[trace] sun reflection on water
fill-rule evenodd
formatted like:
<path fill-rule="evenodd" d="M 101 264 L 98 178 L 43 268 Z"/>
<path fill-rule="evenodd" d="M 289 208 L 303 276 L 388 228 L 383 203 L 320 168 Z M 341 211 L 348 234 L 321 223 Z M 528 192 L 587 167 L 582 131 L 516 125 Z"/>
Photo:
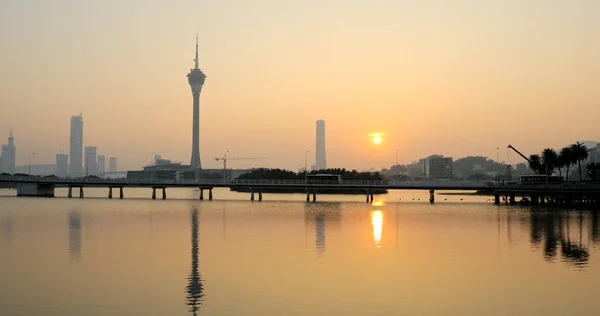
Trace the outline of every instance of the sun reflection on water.
<path fill-rule="evenodd" d="M 373 237 L 376 247 L 381 247 L 381 243 L 383 226 L 383 215 L 382 211 L 376 210 L 378 211 L 372 211 L 371 214 L 371 219 L 373 230 Z"/>

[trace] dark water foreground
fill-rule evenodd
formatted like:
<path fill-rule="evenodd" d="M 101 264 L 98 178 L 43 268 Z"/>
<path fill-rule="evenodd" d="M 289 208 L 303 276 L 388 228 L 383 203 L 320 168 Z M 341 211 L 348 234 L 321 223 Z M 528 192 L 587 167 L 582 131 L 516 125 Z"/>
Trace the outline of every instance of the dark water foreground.
<path fill-rule="evenodd" d="M 401 203 L 378 201 L 372 205 L 356 202 L 305 203 L 298 201 L 267 201 L 252 203 L 244 201 L 149 200 L 55 199 L 0 198 L 0 315 L 374 315 L 599 315 L 598 284 L 600 277 L 600 218 L 598 212 L 564 211 L 497 206 L 484 202 L 430 204 L 426 201 Z"/>

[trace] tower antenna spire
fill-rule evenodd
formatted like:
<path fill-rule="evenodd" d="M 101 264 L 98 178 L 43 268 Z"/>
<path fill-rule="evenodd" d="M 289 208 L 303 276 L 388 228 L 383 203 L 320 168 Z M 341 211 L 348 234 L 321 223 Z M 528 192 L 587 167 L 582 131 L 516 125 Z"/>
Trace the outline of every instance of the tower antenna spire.
<path fill-rule="evenodd" d="M 199 69 L 198 56 L 198 31 L 197 29 L 196 40 L 196 46 L 195 61 L 194 59 L 195 63 L 195 68 L 193 69 Z"/>

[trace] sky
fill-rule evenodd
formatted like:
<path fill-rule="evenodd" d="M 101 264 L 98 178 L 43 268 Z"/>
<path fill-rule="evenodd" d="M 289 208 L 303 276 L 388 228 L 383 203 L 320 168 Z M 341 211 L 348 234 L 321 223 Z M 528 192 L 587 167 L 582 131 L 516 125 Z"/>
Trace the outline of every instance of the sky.
<path fill-rule="evenodd" d="M 492 1 L 466 0 L 315 0 L 293 1 L 267 0 L 187 0 L 169 1 L 147 0 L 1 0 L 0 9 L 0 140 L 5 144 L 9 128 L 14 128 L 18 164 L 27 164 L 29 154 L 35 152 L 35 163 L 55 163 L 55 153 L 68 152 L 70 115 L 84 115 L 84 146 L 97 146 L 99 154 L 119 157 L 119 170 L 135 169 L 150 162 L 153 153 L 188 164 L 191 156 L 192 97 L 186 76 L 193 64 L 196 30 L 199 34 L 199 66 L 207 76 L 200 100 L 200 152 L 203 168 L 223 167 L 214 159 L 229 151 L 228 157 L 263 157 L 267 159 L 229 161 L 230 168 L 269 167 L 295 170 L 304 167 L 307 149 L 309 166 L 314 164 L 315 120 L 326 120 L 327 166 L 363 170 L 392 166 L 397 158 L 402 165 L 435 153 L 458 158 L 470 155 L 482 155 L 512 163 L 521 162 L 517 155 L 506 151 L 508 143 L 528 155 L 549 147 L 558 149 L 575 141 L 600 140 L 599 126 L 600 110 L 600 0 L 514 0 Z M 381 133 L 381 144 L 373 144 L 372 133 Z"/>

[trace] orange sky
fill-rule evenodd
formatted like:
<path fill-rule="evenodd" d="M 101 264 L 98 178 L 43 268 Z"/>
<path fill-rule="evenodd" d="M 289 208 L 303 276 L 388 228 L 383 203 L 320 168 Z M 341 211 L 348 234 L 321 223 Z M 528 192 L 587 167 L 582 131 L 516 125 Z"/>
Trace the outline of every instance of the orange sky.
<path fill-rule="evenodd" d="M 55 163 L 54 154 L 68 149 L 70 116 L 82 112 L 84 117 L 84 145 L 96 145 L 100 154 L 119 157 L 121 169 L 134 168 L 149 162 L 152 151 L 174 160 L 190 163 L 192 98 L 186 75 L 193 64 L 195 30 L 200 29 L 200 67 L 208 75 L 201 97 L 201 160 L 206 169 L 220 166 L 214 159 L 228 150 L 231 157 L 264 157 L 268 159 L 232 162 L 229 167 L 280 167 L 295 170 L 304 166 L 304 152 L 310 149 L 309 164 L 314 164 L 315 120 L 326 119 L 328 166 L 364 169 L 393 165 L 397 148 L 401 164 L 435 153 L 458 158 L 467 155 L 484 155 L 495 158 L 499 146 L 501 160 L 520 161 L 515 154 L 506 155 L 506 145 L 511 144 L 527 154 L 548 147 L 558 148 L 578 140 L 599 140 L 598 117 L 600 70 L 600 2 L 590 0 L 570 1 L 549 0 L 483 2 L 474 0 L 438 1 L 344 1 L 340 0 L 292 2 L 271 0 L 175 1 L 35 1 L 9 0 L 0 2 L 0 139 L 5 144 L 9 126 L 15 129 L 18 164 L 26 164 L 28 153 L 36 152 L 35 163 Z M 368 135 L 375 132 L 384 133 L 382 145 L 373 146 Z"/>

